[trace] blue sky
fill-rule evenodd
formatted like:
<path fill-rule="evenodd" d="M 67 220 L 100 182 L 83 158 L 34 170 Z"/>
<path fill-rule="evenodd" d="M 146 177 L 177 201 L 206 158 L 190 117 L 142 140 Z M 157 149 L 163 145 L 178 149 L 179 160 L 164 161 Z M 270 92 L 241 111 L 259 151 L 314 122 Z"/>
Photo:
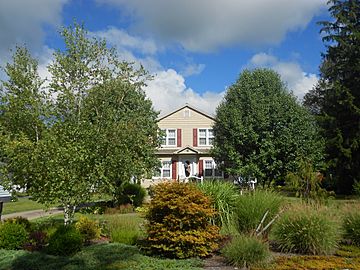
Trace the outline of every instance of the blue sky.
<path fill-rule="evenodd" d="M 18 44 L 26 44 L 35 56 L 39 59 L 41 76 L 52 79 L 45 67 L 52 61 L 53 50 L 64 47 L 57 31 L 62 26 L 71 24 L 74 19 L 85 24 L 91 35 L 106 39 L 110 45 L 116 47 L 122 59 L 143 64 L 155 77 L 144 90 L 153 102 L 156 109 L 165 112 L 173 110 L 187 102 L 212 114 L 221 100 L 228 86 L 235 82 L 242 70 L 246 68 L 266 67 L 275 69 L 287 84 L 289 89 L 301 99 L 306 92 L 311 89 L 318 79 L 318 67 L 321 61 L 321 54 L 325 49 L 319 33 L 320 27 L 316 22 L 329 19 L 325 0 L 158 0 L 1 0 L 0 5 L 0 64 L 4 65 L 10 58 L 9 49 Z"/>

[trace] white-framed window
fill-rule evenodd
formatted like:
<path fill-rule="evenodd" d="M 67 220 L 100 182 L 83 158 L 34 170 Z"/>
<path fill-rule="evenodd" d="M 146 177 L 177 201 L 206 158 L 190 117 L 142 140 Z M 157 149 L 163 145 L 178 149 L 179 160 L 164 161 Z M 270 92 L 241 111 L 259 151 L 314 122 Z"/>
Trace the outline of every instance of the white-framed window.
<path fill-rule="evenodd" d="M 184 112 L 184 118 L 188 118 L 192 115 L 191 114 L 189 109 L 185 109 Z"/>
<path fill-rule="evenodd" d="M 163 133 L 164 131 L 164 136 L 162 137 L 161 144 L 163 146 L 176 146 L 177 142 L 176 129 L 162 129 Z"/>
<path fill-rule="evenodd" d="M 212 146 L 213 144 L 214 139 L 213 130 L 209 128 L 199 128 L 198 131 L 198 145 L 201 146 Z"/>
<path fill-rule="evenodd" d="M 223 178 L 223 172 L 218 169 L 216 163 L 212 160 L 204 160 L 204 177 L 222 178 Z"/>
<path fill-rule="evenodd" d="M 171 165 L 172 165 L 171 161 L 162 161 L 161 164 L 161 168 L 160 168 L 155 172 L 153 177 L 156 178 L 167 178 L 171 179 L 171 173 L 172 175 L 171 169 Z"/>

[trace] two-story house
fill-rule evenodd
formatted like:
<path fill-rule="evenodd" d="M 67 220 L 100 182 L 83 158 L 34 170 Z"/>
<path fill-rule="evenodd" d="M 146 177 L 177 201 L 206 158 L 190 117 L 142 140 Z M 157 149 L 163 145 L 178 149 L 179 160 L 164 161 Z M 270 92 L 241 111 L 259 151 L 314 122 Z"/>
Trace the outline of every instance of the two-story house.
<path fill-rule="evenodd" d="M 157 149 L 157 154 L 161 162 L 161 167 L 157 173 L 152 177 L 152 182 L 157 182 L 157 180 L 178 180 L 182 181 L 192 176 L 210 178 L 223 177 L 223 173 L 216 169 L 216 165 L 210 154 L 210 150 L 213 144 L 214 137 L 212 129 L 214 122 L 214 117 L 187 104 L 186 105 L 158 118 L 158 125 L 165 135 L 162 138 L 161 147 Z"/>

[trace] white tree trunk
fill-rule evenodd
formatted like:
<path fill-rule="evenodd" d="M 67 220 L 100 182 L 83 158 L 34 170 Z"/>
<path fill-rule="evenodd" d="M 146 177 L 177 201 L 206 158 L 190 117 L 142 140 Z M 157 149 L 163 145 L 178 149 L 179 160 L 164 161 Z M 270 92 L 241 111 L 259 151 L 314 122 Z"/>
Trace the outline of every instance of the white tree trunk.
<path fill-rule="evenodd" d="M 73 221 L 74 216 L 75 212 L 76 206 L 71 205 L 67 204 L 65 204 L 64 207 L 64 224 L 67 225 L 71 224 Z"/>

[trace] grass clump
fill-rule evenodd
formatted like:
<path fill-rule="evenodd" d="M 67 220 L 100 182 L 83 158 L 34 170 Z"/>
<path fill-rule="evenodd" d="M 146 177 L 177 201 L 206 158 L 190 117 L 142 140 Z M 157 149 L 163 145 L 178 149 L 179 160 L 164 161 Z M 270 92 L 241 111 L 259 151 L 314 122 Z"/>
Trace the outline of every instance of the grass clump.
<path fill-rule="evenodd" d="M 144 238 L 144 233 L 141 227 L 143 220 L 136 214 L 124 214 L 120 215 L 109 215 L 106 217 L 108 234 L 112 242 L 121 243 L 129 245 L 135 245 L 139 239 Z"/>
<path fill-rule="evenodd" d="M 162 183 L 157 185 L 154 189 L 154 195 L 151 201 L 146 217 L 148 221 L 147 228 L 147 232 L 148 236 L 145 242 L 144 248 L 153 254 L 157 254 L 166 257 L 177 258 L 206 257 L 213 251 L 218 248 L 219 232 L 219 227 L 210 224 L 209 219 L 213 218 L 216 213 L 215 209 L 211 207 L 211 200 L 206 196 L 192 184 L 188 184 L 174 182 L 170 183 Z"/>
<path fill-rule="evenodd" d="M 268 246 L 259 239 L 253 236 L 240 235 L 236 237 L 228 244 L 224 247 L 221 251 L 223 255 L 229 263 L 235 266 L 240 267 L 249 267 L 263 265 L 270 261 L 271 255 Z"/>
<path fill-rule="evenodd" d="M 295 209 L 295 211 L 289 211 L 280 218 L 272 230 L 272 238 L 283 252 L 288 252 L 317 255 L 323 254 L 325 255 L 333 253 L 337 247 L 337 244 L 340 238 L 340 233 L 339 226 L 327 216 L 325 212 L 318 209 L 303 206 L 305 207 L 302 209 Z"/>
<path fill-rule="evenodd" d="M 343 227 L 345 232 L 344 237 L 349 240 L 351 240 L 352 243 L 357 246 L 360 246 L 360 213 L 358 212 L 351 212 L 346 215 L 343 223 Z"/>
<path fill-rule="evenodd" d="M 263 217 L 266 212 L 269 211 L 264 221 L 264 225 L 268 224 L 279 212 L 282 205 L 284 201 L 283 197 L 277 193 L 272 191 L 261 190 L 257 190 L 257 191 L 239 196 L 234 212 L 234 220 L 235 226 L 239 233 L 252 233 L 256 229 Z"/>
<path fill-rule="evenodd" d="M 238 190 L 234 184 L 228 182 L 216 180 L 206 181 L 202 184 L 198 186 L 200 190 L 212 199 L 213 207 L 217 210 L 217 214 L 213 221 L 215 224 L 223 229 L 227 230 L 231 227 L 232 223 L 232 218 L 235 206 L 238 199 L 240 195 Z"/>

